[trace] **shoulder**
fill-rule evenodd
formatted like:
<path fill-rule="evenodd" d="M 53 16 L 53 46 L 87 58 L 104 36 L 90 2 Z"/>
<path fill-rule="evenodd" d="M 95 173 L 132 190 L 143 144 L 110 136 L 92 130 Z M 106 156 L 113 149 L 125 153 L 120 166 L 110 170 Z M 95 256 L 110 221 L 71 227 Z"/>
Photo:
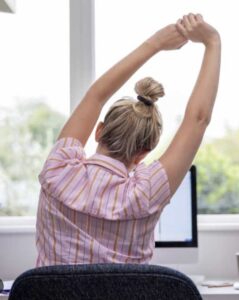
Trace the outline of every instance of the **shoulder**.
<path fill-rule="evenodd" d="M 56 154 L 56 153 L 61 154 L 65 157 L 71 159 L 69 158 L 74 158 L 76 157 L 76 153 L 81 155 L 81 156 L 85 158 L 85 152 L 82 143 L 78 139 L 71 137 L 65 137 L 57 140 L 52 149 L 50 152 L 49 156 Z"/>
<path fill-rule="evenodd" d="M 144 163 L 140 163 L 136 168 L 132 179 L 133 185 L 132 183 L 130 191 L 131 196 L 135 195 L 136 200 L 138 199 L 146 209 L 149 214 L 152 214 L 158 211 L 168 203 L 170 199 L 171 195 L 167 173 L 166 173 L 165 169 L 160 161 L 155 161 L 148 165 Z"/>
<path fill-rule="evenodd" d="M 168 177 L 165 169 L 161 162 L 158 160 L 156 160 L 149 164 L 141 163 L 135 168 L 135 176 L 136 178 L 147 177 L 148 180 L 151 181 L 159 180 L 163 182 L 164 182 L 168 181 Z"/>
<path fill-rule="evenodd" d="M 68 137 L 57 140 L 49 154 L 39 175 L 39 180 L 43 188 L 47 190 L 51 187 L 51 192 L 57 188 L 57 190 L 61 189 L 64 183 L 72 177 L 75 176 L 79 179 L 79 177 L 82 177 L 85 173 L 84 163 L 85 159 L 85 154 L 84 150 L 80 141 L 72 137 Z"/>

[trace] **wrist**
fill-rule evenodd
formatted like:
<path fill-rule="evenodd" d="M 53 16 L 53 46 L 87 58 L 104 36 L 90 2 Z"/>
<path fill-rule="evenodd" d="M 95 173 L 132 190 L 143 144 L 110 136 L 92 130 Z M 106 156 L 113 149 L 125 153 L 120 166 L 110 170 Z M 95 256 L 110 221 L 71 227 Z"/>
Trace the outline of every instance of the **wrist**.
<path fill-rule="evenodd" d="M 145 45 L 146 44 L 151 47 L 154 52 L 156 53 L 162 50 L 162 47 L 160 42 L 158 38 L 156 40 L 155 35 L 152 36 L 148 39 L 145 41 Z"/>
<path fill-rule="evenodd" d="M 205 47 L 219 46 L 221 45 L 221 41 L 220 36 L 217 32 L 217 34 L 213 35 L 210 39 L 204 42 Z"/>

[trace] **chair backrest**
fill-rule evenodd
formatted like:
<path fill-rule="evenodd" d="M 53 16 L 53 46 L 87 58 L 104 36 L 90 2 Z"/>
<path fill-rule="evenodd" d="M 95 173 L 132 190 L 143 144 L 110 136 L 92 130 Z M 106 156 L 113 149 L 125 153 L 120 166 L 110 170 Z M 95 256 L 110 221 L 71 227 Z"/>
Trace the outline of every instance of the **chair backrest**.
<path fill-rule="evenodd" d="M 90 299 L 119 300 L 153 299 L 162 300 L 202 300 L 202 299 L 194 283 L 185 275 L 177 271 L 164 267 L 152 265 L 118 264 L 90 264 L 86 265 L 69 265 L 42 267 L 30 270 L 23 273 L 14 282 L 9 298 L 9 300 L 46 300 L 50 299 L 65 300 L 86 300 Z"/>

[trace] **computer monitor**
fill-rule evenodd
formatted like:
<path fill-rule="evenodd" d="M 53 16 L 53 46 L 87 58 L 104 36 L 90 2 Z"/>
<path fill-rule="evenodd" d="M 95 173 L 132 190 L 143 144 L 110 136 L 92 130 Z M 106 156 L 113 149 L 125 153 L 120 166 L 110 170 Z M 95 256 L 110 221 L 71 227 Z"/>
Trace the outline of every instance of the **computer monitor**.
<path fill-rule="evenodd" d="M 155 248 L 153 257 L 150 263 L 157 264 L 176 264 L 197 262 L 198 249 L 197 228 L 197 200 L 196 177 L 196 167 L 193 165 L 187 173 L 176 192 L 171 199 L 170 203 L 165 207 L 155 228 Z"/>

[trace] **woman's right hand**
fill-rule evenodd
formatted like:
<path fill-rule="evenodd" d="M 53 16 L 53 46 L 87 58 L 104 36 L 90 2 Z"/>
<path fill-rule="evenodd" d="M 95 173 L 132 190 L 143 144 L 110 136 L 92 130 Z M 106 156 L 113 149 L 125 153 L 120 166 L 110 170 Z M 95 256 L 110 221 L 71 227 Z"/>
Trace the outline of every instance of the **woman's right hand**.
<path fill-rule="evenodd" d="M 186 38 L 194 42 L 200 42 L 204 44 L 205 46 L 216 43 L 220 42 L 220 38 L 219 34 L 216 29 L 204 21 L 202 16 L 199 14 L 195 14 L 189 13 L 191 14 L 186 15 L 181 19 L 179 19 L 176 25 L 177 28 L 180 33 Z"/>

